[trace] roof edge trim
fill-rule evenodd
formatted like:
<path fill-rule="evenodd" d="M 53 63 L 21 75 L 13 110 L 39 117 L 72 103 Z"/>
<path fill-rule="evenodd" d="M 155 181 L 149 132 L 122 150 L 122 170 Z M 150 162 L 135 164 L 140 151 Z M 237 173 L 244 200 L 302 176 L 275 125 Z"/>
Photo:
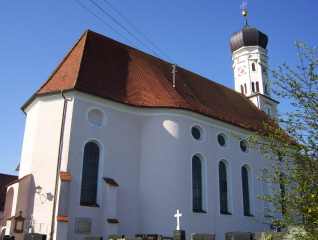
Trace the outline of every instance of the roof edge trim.
<path fill-rule="evenodd" d="M 70 92 L 75 89 L 71 88 L 73 89 L 60 90 L 51 92 L 41 93 L 35 93 L 22 105 L 20 109 L 26 114 L 25 110 L 29 107 L 36 98 L 40 97 L 53 95 L 60 94 L 63 92 L 64 93 Z"/>
<path fill-rule="evenodd" d="M 71 89 L 63 90 L 64 94 L 65 93 L 73 91 L 82 92 L 82 93 L 92 95 L 99 98 L 104 99 L 126 105 L 134 107 L 147 108 L 156 108 L 161 109 L 165 108 L 170 109 L 176 109 L 194 112 L 194 113 L 201 114 L 208 117 L 216 119 L 220 121 L 244 128 L 250 131 L 260 131 L 256 126 L 249 126 L 247 129 L 244 125 L 244 123 L 236 121 L 237 120 L 232 119 L 220 114 L 216 114 L 212 113 L 207 110 L 200 109 L 203 111 L 199 111 L 198 109 L 192 109 L 180 106 L 176 107 L 174 106 L 168 107 L 170 106 L 151 106 L 135 105 L 128 103 L 118 101 L 100 96 L 81 90 L 75 89 L 77 88 L 73 88 Z M 54 92 L 35 94 L 21 107 L 22 111 L 24 111 L 36 98 L 45 96 L 49 96 L 59 94 L 62 92 L 60 91 L 54 91 Z M 266 114 L 259 110 L 260 114 L 264 114 L 267 116 Z M 261 131 L 261 132 L 265 133 L 265 131 Z"/>

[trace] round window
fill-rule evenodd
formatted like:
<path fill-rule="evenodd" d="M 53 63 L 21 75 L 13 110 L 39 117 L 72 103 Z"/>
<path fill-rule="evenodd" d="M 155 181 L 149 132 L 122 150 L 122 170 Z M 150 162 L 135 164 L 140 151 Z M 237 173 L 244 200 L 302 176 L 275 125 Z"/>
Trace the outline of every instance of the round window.
<path fill-rule="evenodd" d="M 248 141 L 242 140 L 240 142 L 240 150 L 241 148 L 242 152 L 247 153 L 249 152 L 249 146 L 247 142 Z"/>
<path fill-rule="evenodd" d="M 226 147 L 228 146 L 228 142 L 227 137 L 225 134 L 221 133 L 222 134 L 218 134 L 217 139 L 218 142 L 221 147 Z"/>
<path fill-rule="evenodd" d="M 222 135 L 218 135 L 218 142 L 220 145 L 221 146 L 225 146 L 226 142 L 225 143 L 225 139 Z"/>
<path fill-rule="evenodd" d="M 100 127 L 105 125 L 106 123 L 106 115 L 99 109 L 90 109 L 87 114 L 87 118 L 89 122 L 91 125 Z"/>
<path fill-rule="evenodd" d="M 193 137 L 197 140 L 199 140 L 201 138 L 201 134 L 200 130 L 196 127 L 192 127 L 191 132 Z"/>
<path fill-rule="evenodd" d="M 195 127 L 194 125 L 191 129 L 191 133 L 194 139 L 200 141 L 202 141 L 204 137 L 204 133 L 201 127 L 200 127 L 196 125 Z"/>

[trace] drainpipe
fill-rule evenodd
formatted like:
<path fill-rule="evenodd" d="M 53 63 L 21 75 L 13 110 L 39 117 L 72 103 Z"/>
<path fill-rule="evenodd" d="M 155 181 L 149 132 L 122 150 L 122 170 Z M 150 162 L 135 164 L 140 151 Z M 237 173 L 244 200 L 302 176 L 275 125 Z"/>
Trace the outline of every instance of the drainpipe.
<path fill-rule="evenodd" d="M 59 171 L 60 171 L 62 155 L 64 131 L 66 114 L 67 106 L 67 100 L 64 95 L 62 89 L 61 94 L 64 100 L 63 108 L 63 112 L 62 116 L 60 133 L 59 148 L 57 163 L 56 172 L 54 196 L 53 205 L 52 215 L 51 224 L 50 240 L 54 240 L 53 239 L 55 228 L 55 215 L 57 200 L 58 187 L 59 179 Z"/>

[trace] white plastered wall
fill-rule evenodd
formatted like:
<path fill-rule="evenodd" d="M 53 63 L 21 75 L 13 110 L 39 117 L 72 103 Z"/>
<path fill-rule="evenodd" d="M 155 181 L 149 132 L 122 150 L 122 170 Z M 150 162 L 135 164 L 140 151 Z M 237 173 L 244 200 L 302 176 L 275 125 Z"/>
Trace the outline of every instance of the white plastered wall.
<path fill-rule="evenodd" d="M 153 233 L 171 236 L 176 224 L 175 213 L 178 208 L 183 215 L 181 219 L 181 227 L 189 235 L 193 233 L 216 233 L 217 240 L 223 239 L 225 231 L 262 231 L 266 226 L 254 223 L 252 218 L 243 216 L 242 205 L 241 166 L 245 164 L 254 169 L 261 169 L 271 163 L 255 152 L 244 153 L 240 150 L 239 140 L 232 137 L 230 131 L 234 132 L 241 137 L 246 137 L 248 132 L 232 125 L 185 110 L 137 108 L 101 99 L 84 94 L 77 93 L 72 96 L 73 100 L 68 103 L 61 168 L 73 175 L 70 184 L 68 213 L 70 221 L 61 228 L 67 232 L 67 238 L 75 240 L 82 239 L 86 236 L 104 236 L 116 233 L 132 237 L 137 233 Z M 28 126 L 34 127 L 36 134 L 28 133 L 26 139 L 30 138 L 33 151 L 25 151 L 24 159 L 33 161 L 30 170 L 34 175 L 33 187 L 41 185 L 43 194 L 50 193 L 54 195 L 54 186 L 52 176 L 55 176 L 63 100 L 61 96 L 37 103 L 30 112 L 30 118 L 42 122 L 34 126 L 27 122 Z M 84 145 L 90 141 L 95 141 L 100 147 L 100 169 L 98 179 L 98 203 L 100 207 L 88 207 L 80 206 L 80 195 L 83 153 Z M 192 193 L 191 162 L 193 154 L 200 154 L 204 160 L 203 170 L 204 184 L 204 209 L 207 213 L 193 213 L 192 208 Z M 232 215 L 221 215 L 219 211 L 218 164 L 221 158 L 228 161 L 230 172 Z M 31 191 L 29 196 L 34 196 L 34 204 L 29 207 L 42 233 L 49 233 L 51 217 L 52 201 L 47 200 Z M 92 218 L 92 234 L 75 234 L 76 218 Z M 90 123 L 87 115 L 90 109 L 97 109 L 105 114 L 106 121 L 98 127 Z M 199 142 L 191 136 L 191 128 L 194 124 L 202 129 L 204 136 Z M 229 144 L 227 148 L 220 147 L 216 139 L 219 132 L 228 135 Z M 252 170 L 254 194 L 261 194 L 262 190 L 261 182 L 256 182 L 257 171 Z M 103 178 L 112 178 L 120 185 L 117 187 L 109 187 Z M 116 219 L 120 222 L 115 226 L 106 222 L 108 218 Z M 262 207 L 262 203 L 254 200 L 254 207 Z M 43 143 L 39 140 L 49 136 L 49 140 Z M 48 125 L 55 130 L 46 129 Z"/>
<path fill-rule="evenodd" d="M 55 195 L 55 184 L 57 168 L 60 139 L 64 102 L 64 98 L 59 94 L 36 99 L 25 111 L 27 116 L 22 152 L 19 177 L 22 177 L 28 174 L 32 174 L 32 180 L 29 189 L 28 214 L 27 213 L 25 228 L 33 227 L 35 232 L 38 233 L 50 235 L 51 230 L 52 214 Z M 69 122 L 72 115 L 72 101 L 68 101 L 68 109 L 65 126 L 66 125 L 64 144 L 64 149 L 68 149 L 68 139 L 70 126 Z M 35 193 L 35 186 L 39 186 L 43 189 L 39 195 Z M 21 197 L 19 192 L 19 199 Z"/>

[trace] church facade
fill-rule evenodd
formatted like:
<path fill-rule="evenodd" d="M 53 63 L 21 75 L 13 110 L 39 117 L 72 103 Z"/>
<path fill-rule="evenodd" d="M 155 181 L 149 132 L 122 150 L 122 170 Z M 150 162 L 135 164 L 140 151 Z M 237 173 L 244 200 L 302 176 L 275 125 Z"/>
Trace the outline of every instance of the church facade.
<path fill-rule="evenodd" d="M 266 72 L 256 61 L 267 61 L 266 44 L 258 41 L 265 38 L 259 30 L 246 26 L 231 37 L 231 47 L 235 80 L 235 91 L 179 67 L 172 73 L 172 64 L 88 30 L 79 39 L 47 80 L 22 108 L 27 116 L 19 175 L 19 179 L 8 186 L 9 195 L 1 224 L 7 235 L 14 235 L 16 240 L 23 239 L 25 234 L 33 232 L 47 235 L 47 239 L 68 240 L 82 240 L 86 237 L 97 236 L 107 239 L 109 234 L 122 234 L 130 238 L 138 234 L 158 234 L 170 237 L 176 226 L 174 215 L 178 209 L 182 214 L 179 226 L 189 235 L 193 233 L 214 233 L 217 240 L 223 240 L 226 232 L 241 231 L 252 232 L 261 231 L 270 227 L 253 221 L 254 217 L 263 220 L 266 214 L 264 202 L 254 196 L 270 193 L 270 185 L 255 178 L 261 174 L 269 171 L 271 162 L 260 153 L 253 151 L 245 139 L 253 131 L 265 131 L 262 121 L 269 115 L 274 116 L 277 102 L 271 98 L 266 81 Z M 250 43 L 241 42 L 246 32 L 254 31 L 255 36 Z M 247 123 L 250 129 L 241 126 Z"/>

